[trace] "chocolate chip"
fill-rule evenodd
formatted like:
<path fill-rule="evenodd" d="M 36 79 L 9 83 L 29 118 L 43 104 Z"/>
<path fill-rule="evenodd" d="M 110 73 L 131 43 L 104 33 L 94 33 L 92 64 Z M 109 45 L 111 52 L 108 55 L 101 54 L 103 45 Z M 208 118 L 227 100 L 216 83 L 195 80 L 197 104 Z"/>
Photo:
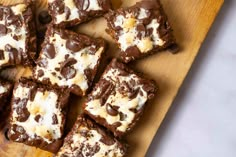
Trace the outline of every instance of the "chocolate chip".
<path fill-rule="evenodd" d="M 40 69 L 38 72 L 38 77 L 42 77 L 44 75 L 44 71 Z"/>
<path fill-rule="evenodd" d="M 38 18 L 39 22 L 43 24 L 47 24 L 51 22 L 52 18 L 51 17 L 48 13 L 48 11 L 44 10 L 45 11 L 41 11 L 38 16 Z"/>
<path fill-rule="evenodd" d="M 19 40 L 19 37 L 17 35 L 13 35 L 13 39 L 17 41 Z"/>
<path fill-rule="evenodd" d="M 39 122 L 39 120 L 41 117 L 41 115 L 36 115 L 38 116 L 34 116 L 36 117 L 34 118 L 36 122 Z"/>
<path fill-rule="evenodd" d="M 78 52 L 81 48 L 81 46 L 78 41 L 76 41 L 72 39 L 68 39 L 66 42 L 66 48 L 72 51 L 73 52 Z"/>
<path fill-rule="evenodd" d="M 84 75 L 85 74 L 87 79 L 90 80 L 94 79 L 93 78 L 93 70 L 91 69 L 85 69 L 84 71 Z M 89 82 L 90 82 L 90 81 L 89 80 Z"/>
<path fill-rule="evenodd" d="M 0 35 L 5 35 L 7 33 L 7 29 L 5 25 L 1 24 L 0 25 Z"/>
<path fill-rule="evenodd" d="M 52 123 L 53 125 L 58 124 L 58 122 L 57 115 L 55 114 L 53 114 L 52 119 L 53 122 Z"/>
<path fill-rule="evenodd" d="M 71 12 L 69 8 L 67 7 L 65 7 L 65 13 L 66 17 L 65 15 L 66 20 L 69 19 Z"/>
<path fill-rule="evenodd" d="M 63 67 L 61 71 L 61 75 L 65 78 L 67 79 L 71 79 L 75 77 L 76 73 L 76 70 L 72 67 L 70 67 L 66 66 L 68 67 Z"/>
<path fill-rule="evenodd" d="M 28 96 L 30 101 L 33 101 L 37 92 L 37 88 L 35 87 L 34 87 L 30 89 L 29 96 Z"/>
<path fill-rule="evenodd" d="M 47 57 L 51 59 L 55 58 L 56 53 L 55 48 L 53 44 L 48 44 L 44 47 L 44 51 L 46 56 Z"/>
<path fill-rule="evenodd" d="M 65 56 L 65 60 L 67 60 L 69 58 L 69 54 L 66 54 Z"/>
<path fill-rule="evenodd" d="M 132 99 L 136 98 L 139 92 L 139 89 L 135 89 L 137 90 L 132 90 L 129 95 L 129 98 Z"/>
<path fill-rule="evenodd" d="M 115 142 L 113 139 L 106 135 L 103 135 L 101 139 L 100 138 L 100 142 L 104 143 L 106 145 L 110 146 L 114 144 Z"/>
<path fill-rule="evenodd" d="M 111 104 L 107 103 L 106 106 L 106 110 L 109 115 L 113 116 L 117 116 L 118 114 L 117 108 L 116 110 L 115 107 L 111 106 Z"/>
<path fill-rule="evenodd" d="M 120 118 L 120 121 L 124 121 L 126 119 L 126 115 L 120 112 L 119 114 Z"/>
<path fill-rule="evenodd" d="M 60 70 L 60 72 L 63 77 L 67 79 L 71 79 L 71 78 L 75 77 L 76 73 L 76 71 L 72 65 L 77 63 L 77 60 L 76 60 L 72 58 L 68 59 L 62 64 L 61 72 Z"/>
<path fill-rule="evenodd" d="M 81 10 L 87 10 L 90 5 L 90 0 L 79 0 L 81 1 L 76 1 L 76 6 Z M 87 1 L 86 3 L 84 2 Z M 84 5 L 87 4 L 86 6 Z"/>
<path fill-rule="evenodd" d="M 111 125 L 115 128 L 116 128 L 122 125 L 120 122 L 116 122 Z"/>

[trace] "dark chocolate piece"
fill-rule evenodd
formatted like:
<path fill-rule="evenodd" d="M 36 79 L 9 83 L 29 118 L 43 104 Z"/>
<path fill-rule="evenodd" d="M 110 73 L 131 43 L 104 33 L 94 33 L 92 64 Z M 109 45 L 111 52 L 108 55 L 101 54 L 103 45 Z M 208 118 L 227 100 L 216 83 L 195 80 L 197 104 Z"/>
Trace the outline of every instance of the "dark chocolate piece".
<path fill-rule="evenodd" d="M 69 93 L 65 90 L 61 90 L 46 86 L 36 83 L 31 80 L 25 78 L 21 78 L 15 85 L 13 92 L 13 96 L 12 98 L 11 105 L 10 128 L 8 134 L 9 138 L 13 141 L 22 143 L 40 148 L 54 153 L 58 151 L 58 150 L 62 144 L 62 140 L 64 132 L 64 128 L 66 117 L 67 106 L 67 102 L 69 97 Z"/>
<path fill-rule="evenodd" d="M 151 54 L 167 48 L 168 47 L 174 44 L 176 44 L 173 36 L 171 27 L 160 3 L 159 0 L 143 0 L 145 1 L 137 2 L 134 6 L 127 8 L 122 8 L 115 11 L 110 11 L 106 16 L 108 28 L 107 31 L 116 41 L 120 49 L 121 49 L 120 56 L 123 62 L 129 62 L 133 60 L 138 59 Z"/>
<path fill-rule="evenodd" d="M 92 118 L 98 123 L 104 126 L 114 133 L 114 135 L 120 137 L 132 129 L 140 117 L 147 101 L 153 98 L 156 92 L 156 87 L 154 82 L 148 79 L 146 79 L 140 76 L 132 70 L 122 63 L 119 62 L 114 58 L 108 66 L 93 90 L 88 96 L 87 102 L 83 105 L 84 111 L 87 114 Z"/>
<path fill-rule="evenodd" d="M 22 3 L 18 4 L 9 6 L 0 6 L 0 42 L 0 68 L 13 65 L 20 65 L 18 64 L 27 65 L 32 65 L 33 63 L 33 59 L 35 59 L 36 55 L 36 33 L 34 19 L 33 21 L 32 4 L 30 3 Z"/>
<path fill-rule="evenodd" d="M 57 154 L 56 157 L 106 157 L 123 157 L 126 153 L 126 145 L 120 142 L 111 135 L 103 128 L 99 126 L 94 122 L 87 117 L 83 115 L 79 116 L 72 129 L 65 139 L 63 145 Z"/>
<path fill-rule="evenodd" d="M 69 27 L 77 25 L 83 22 L 85 22 L 93 18 L 101 16 L 106 13 L 110 8 L 111 10 L 111 4 L 110 0 L 49 0 L 49 12 L 51 15 L 53 19 L 53 24 L 59 27 Z"/>
<path fill-rule="evenodd" d="M 103 39 L 99 38 L 93 39 L 87 36 L 70 31 L 61 29 L 58 29 L 50 27 L 47 32 L 45 40 L 42 46 L 42 50 L 39 57 L 37 61 L 37 65 L 34 70 L 34 78 L 41 82 L 45 84 L 49 83 L 63 88 L 68 88 L 75 94 L 80 96 L 85 95 L 86 91 L 91 85 L 97 71 L 97 69 L 100 63 L 100 60 L 105 48 L 105 43 Z"/>

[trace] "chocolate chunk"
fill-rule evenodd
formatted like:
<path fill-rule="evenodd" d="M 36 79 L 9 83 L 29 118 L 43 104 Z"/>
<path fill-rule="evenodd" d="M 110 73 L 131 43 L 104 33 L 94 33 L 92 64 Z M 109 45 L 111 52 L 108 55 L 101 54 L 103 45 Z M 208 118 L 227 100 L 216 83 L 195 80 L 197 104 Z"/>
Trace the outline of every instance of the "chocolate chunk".
<path fill-rule="evenodd" d="M 68 61 L 66 61 L 62 64 L 61 73 L 62 76 L 67 79 L 71 79 L 71 78 L 75 77 L 76 73 L 76 71 L 74 67 L 72 67 L 72 65 L 77 63 L 77 60 L 76 60 L 72 58 L 68 59 L 66 60 Z"/>
<path fill-rule="evenodd" d="M 44 48 L 45 54 L 49 59 L 51 59 L 55 58 L 56 53 L 55 48 L 53 44 L 48 43 Z"/>
<path fill-rule="evenodd" d="M 52 118 L 53 122 L 52 124 L 54 125 L 59 123 L 58 122 L 58 121 L 56 113 L 55 115 L 54 113 Z"/>
<path fill-rule="evenodd" d="M 68 39 L 66 42 L 66 48 L 72 51 L 73 52 L 79 52 L 77 51 L 81 50 L 82 46 L 78 41 L 72 39 Z"/>
<path fill-rule="evenodd" d="M 7 29 L 5 25 L 1 24 L 0 25 L 0 35 L 5 35 L 7 33 Z"/>
<path fill-rule="evenodd" d="M 38 16 L 38 18 L 39 22 L 43 24 L 47 24 L 51 22 L 52 18 L 51 17 L 48 13 L 48 11 L 44 10 L 45 11 L 41 11 Z"/>
<path fill-rule="evenodd" d="M 42 77 L 44 75 L 44 71 L 43 70 L 39 70 L 38 73 L 38 77 Z"/>
<path fill-rule="evenodd" d="M 115 107 L 111 106 L 111 104 L 107 103 L 106 105 L 106 109 L 107 113 L 111 115 L 112 116 L 117 116 L 118 114 L 117 108 L 116 110 Z"/>
<path fill-rule="evenodd" d="M 66 17 L 65 16 L 66 20 L 69 19 L 71 12 L 69 8 L 67 7 L 65 7 L 65 11 Z"/>
<path fill-rule="evenodd" d="M 35 119 L 36 122 L 39 122 L 39 120 L 41 117 L 41 115 L 36 115 L 34 119 Z"/>
<path fill-rule="evenodd" d="M 37 92 L 37 88 L 32 87 L 30 90 L 29 95 L 30 96 L 28 96 L 30 101 L 33 101 Z"/>
<path fill-rule="evenodd" d="M 120 121 L 124 121 L 126 119 L 126 115 L 123 113 L 121 112 L 119 113 Z"/>
<path fill-rule="evenodd" d="M 63 67 L 61 71 L 61 75 L 65 78 L 67 79 L 71 79 L 75 77 L 76 73 L 76 70 L 72 67 L 66 66 L 67 67 Z"/>
<path fill-rule="evenodd" d="M 16 108 L 16 113 L 19 115 L 16 119 L 20 122 L 25 122 L 28 118 L 30 115 L 30 114 L 27 108 L 26 107 L 28 99 L 22 98 L 24 99 L 21 99 L 18 105 L 21 107 Z"/>
<path fill-rule="evenodd" d="M 116 128 L 122 125 L 120 122 L 116 122 L 112 124 L 112 127 Z"/>

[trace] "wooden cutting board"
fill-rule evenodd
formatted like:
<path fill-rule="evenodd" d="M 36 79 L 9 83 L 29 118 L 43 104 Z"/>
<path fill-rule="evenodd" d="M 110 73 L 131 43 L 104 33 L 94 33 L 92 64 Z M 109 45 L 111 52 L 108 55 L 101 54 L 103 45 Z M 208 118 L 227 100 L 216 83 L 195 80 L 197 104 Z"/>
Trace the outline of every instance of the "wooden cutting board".
<path fill-rule="evenodd" d="M 174 55 L 167 52 L 162 52 L 138 61 L 132 64 L 135 69 L 146 74 L 155 80 L 159 87 L 159 92 L 155 99 L 152 101 L 146 109 L 144 114 L 137 126 L 135 127 L 134 131 L 127 135 L 127 141 L 130 145 L 128 157 L 144 157 L 152 140 L 171 105 L 180 87 L 190 68 L 207 33 L 224 1 L 222 0 L 161 0 L 174 30 L 174 34 L 181 48 L 179 53 Z M 49 153 L 36 148 L 17 143 L 9 142 L 5 138 L 3 129 L 0 134 L 0 157 L 50 157 L 53 155 Z M 105 33 L 106 23 L 103 18 L 100 18 L 79 26 L 78 31 L 94 36 L 103 36 L 109 43 L 109 49 L 107 52 L 108 56 L 113 56 L 117 48 L 112 39 Z M 80 112 L 80 106 L 83 101 L 83 99 L 72 96 L 72 99 L 70 103 L 70 113 L 68 117 L 67 132 L 71 127 L 76 117 Z M 5 75 L 10 75 L 12 78 L 16 73 L 17 79 L 22 75 L 29 75 L 30 73 L 28 69 L 26 70 L 18 66 L 17 68 L 2 72 Z M 124 6 L 130 6 L 139 0 L 113 0 L 115 7 Z M 36 0 L 38 7 L 38 9 L 46 7 L 46 0 Z M 7 4 L 19 2 L 21 0 L 0 0 L 0 3 L 8 5 Z"/>

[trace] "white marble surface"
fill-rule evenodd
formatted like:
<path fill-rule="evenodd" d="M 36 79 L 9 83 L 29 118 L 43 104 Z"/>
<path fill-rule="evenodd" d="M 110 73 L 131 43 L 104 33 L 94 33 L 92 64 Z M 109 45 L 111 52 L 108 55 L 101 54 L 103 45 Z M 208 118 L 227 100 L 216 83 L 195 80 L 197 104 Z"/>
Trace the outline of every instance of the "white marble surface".
<path fill-rule="evenodd" d="M 207 37 L 194 64 L 183 85 L 173 105 L 156 136 L 148 152 L 147 157 L 236 157 L 236 0 L 225 0 L 225 3 Z"/>

